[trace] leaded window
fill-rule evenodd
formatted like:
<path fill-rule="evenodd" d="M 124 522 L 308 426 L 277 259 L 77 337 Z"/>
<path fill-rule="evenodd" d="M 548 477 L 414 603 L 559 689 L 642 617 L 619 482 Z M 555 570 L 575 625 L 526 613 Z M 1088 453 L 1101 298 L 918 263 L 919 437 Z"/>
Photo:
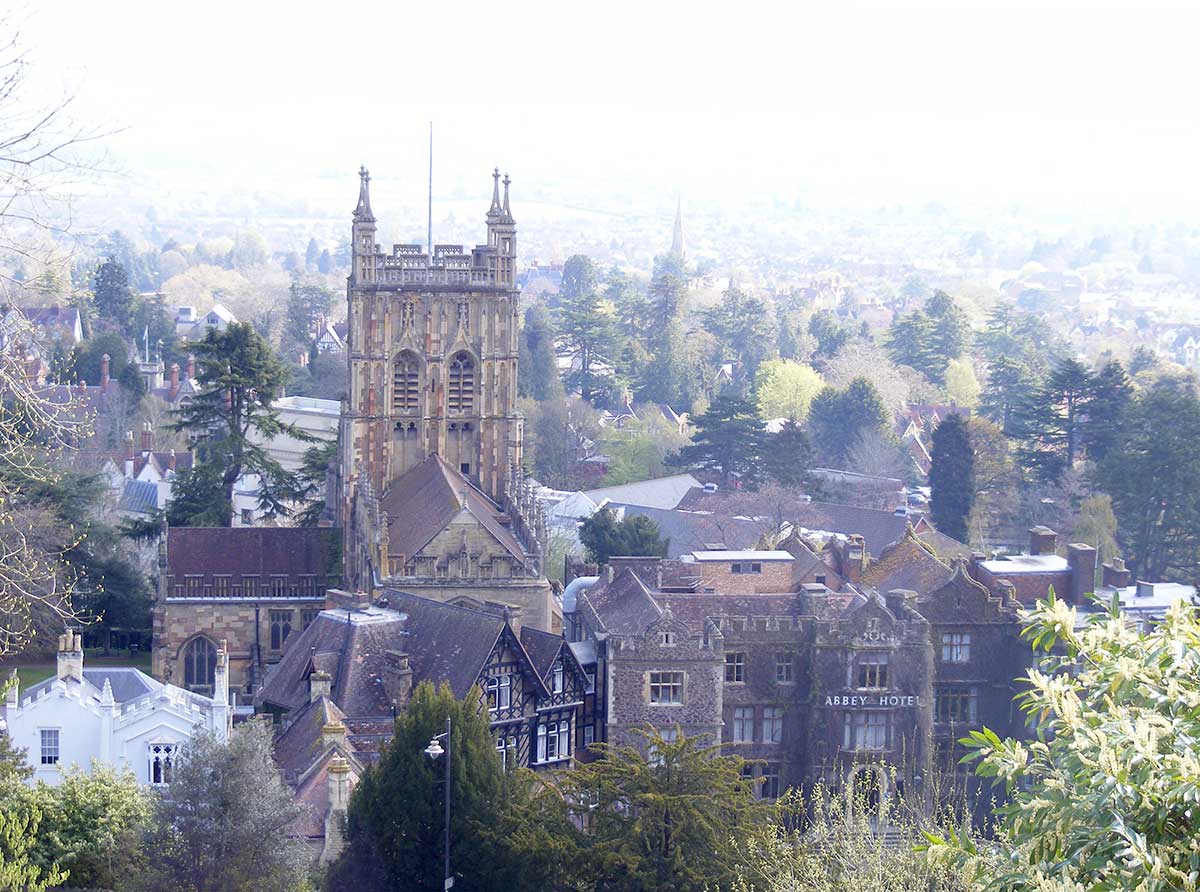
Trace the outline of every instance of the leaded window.
<path fill-rule="evenodd" d="M 165 785 L 170 783 L 173 769 L 179 745 L 172 743 L 151 743 L 148 747 L 148 778 L 151 785 Z"/>
<path fill-rule="evenodd" d="M 270 646 L 272 650 L 281 650 L 291 632 L 291 627 L 293 611 L 289 610 L 273 610 L 269 610 L 270 630 Z"/>
<path fill-rule="evenodd" d="M 448 408 L 450 412 L 463 413 L 472 413 L 474 408 L 475 370 L 474 360 L 469 354 L 459 353 L 452 360 L 450 366 L 448 398 Z"/>
<path fill-rule="evenodd" d="M 393 365 L 392 412 L 396 414 L 415 412 L 420 408 L 420 360 L 415 354 L 406 351 L 397 356 Z"/>
<path fill-rule="evenodd" d="M 890 715 L 886 712 L 874 710 L 846 713 L 844 721 L 844 746 L 850 750 L 881 750 L 886 748 Z"/>
<path fill-rule="evenodd" d="M 952 686 L 944 686 L 937 689 L 935 693 L 935 713 L 937 721 L 954 723 L 965 722 L 975 722 L 977 714 L 977 693 L 975 688 Z"/>
<path fill-rule="evenodd" d="M 570 731 L 570 721 L 565 719 L 557 722 L 542 723 L 538 725 L 537 734 L 537 762 L 545 762 L 568 758 L 571 754 Z"/>
<path fill-rule="evenodd" d="M 888 653 L 865 653 L 858 656 L 857 688 L 886 688 L 888 684 Z"/>
<path fill-rule="evenodd" d="M 214 682 L 216 659 L 216 647 L 208 638 L 198 637 L 189 642 L 184 651 L 184 676 L 185 686 L 190 689 L 212 689 Z"/>
<path fill-rule="evenodd" d="M 790 653 L 777 653 L 775 656 L 775 680 L 779 683 L 789 683 L 793 682 L 794 676 L 794 656 Z"/>
<path fill-rule="evenodd" d="M 489 677 L 486 682 L 486 691 L 490 710 L 507 709 L 511 707 L 512 699 L 512 678 L 509 674 Z"/>
<path fill-rule="evenodd" d="M 683 687 L 684 673 L 676 671 L 666 672 L 649 672 L 649 700 L 651 704 L 660 705 L 679 705 L 683 703 Z"/>
<path fill-rule="evenodd" d="M 971 651 L 971 633 L 942 633 L 942 662 L 962 663 L 970 661 Z"/>

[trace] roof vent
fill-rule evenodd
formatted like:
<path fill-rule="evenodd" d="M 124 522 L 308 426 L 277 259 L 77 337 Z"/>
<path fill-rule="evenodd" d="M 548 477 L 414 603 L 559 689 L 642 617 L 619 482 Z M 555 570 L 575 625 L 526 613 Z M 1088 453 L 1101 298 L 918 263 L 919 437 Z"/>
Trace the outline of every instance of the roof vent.
<path fill-rule="evenodd" d="M 908 516 L 910 510 L 905 506 L 901 506 L 896 508 L 895 508 L 893 512 L 895 516 Z"/>
<path fill-rule="evenodd" d="M 705 483 L 702 488 L 704 493 L 714 493 L 718 491 L 718 485 L 715 483 Z"/>

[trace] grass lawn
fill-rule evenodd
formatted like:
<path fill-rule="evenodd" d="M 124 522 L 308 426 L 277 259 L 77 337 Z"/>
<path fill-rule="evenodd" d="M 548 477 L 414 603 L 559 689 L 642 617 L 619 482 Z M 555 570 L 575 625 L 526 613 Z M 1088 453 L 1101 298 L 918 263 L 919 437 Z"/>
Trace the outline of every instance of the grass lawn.
<path fill-rule="evenodd" d="M 102 651 L 86 650 L 84 656 L 84 669 L 107 666 L 116 667 L 133 667 L 149 674 L 151 669 L 151 654 L 144 651 L 137 652 L 131 657 L 128 651 L 113 651 L 110 656 L 104 656 Z M 14 663 L 0 667 L 0 685 L 6 679 L 11 669 L 16 668 L 21 691 L 25 691 L 31 686 L 55 674 L 56 665 L 53 661 L 31 664 Z"/>

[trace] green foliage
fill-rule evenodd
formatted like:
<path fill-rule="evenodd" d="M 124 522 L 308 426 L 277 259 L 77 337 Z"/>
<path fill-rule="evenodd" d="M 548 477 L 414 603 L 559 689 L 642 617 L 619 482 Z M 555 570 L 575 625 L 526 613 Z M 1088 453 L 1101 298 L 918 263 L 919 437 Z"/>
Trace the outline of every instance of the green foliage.
<path fill-rule="evenodd" d="M 929 476 L 931 491 L 931 514 L 935 527 L 943 533 L 961 542 L 968 542 L 968 526 L 975 499 L 974 451 L 966 418 L 958 414 L 950 414 L 939 423 L 932 436 L 931 465 Z"/>
<path fill-rule="evenodd" d="M 297 474 L 299 485 L 295 494 L 296 500 L 305 506 L 297 513 L 295 520 L 297 526 L 308 527 L 317 526 L 326 508 L 326 494 L 328 473 L 331 466 L 336 462 L 338 454 L 338 443 L 336 439 L 308 447 L 304 454 L 301 467 Z"/>
<path fill-rule="evenodd" d="M 765 445 L 763 453 L 763 474 L 768 481 L 786 488 L 796 489 L 811 494 L 819 489 L 811 474 L 811 469 L 816 466 L 815 454 L 807 433 L 795 420 L 787 419 L 776 433 L 765 433 Z"/>
<path fill-rule="evenodd" d="M 647 517 L 639 515 L 629 515 L 618 520 L 614 511 L 604 506 L 581 524 L 579 534 L 580 543 L 586 548 L 589 561 L 605 565 L 612 556 L 651 556 L 666 557 L 669 541 L 661 538 L 657 525 Z"/>
<path fill-rule="evenodd" d="M 593 883 L 592 888 L 606 892 L 699 892 L 731 889 L 737 876 L 736 839 L 752 832 L 767 819 L 767 807 L 754 798 L 753 782 L 740 775 L 745 762 L 740 756 L 722 754 L 720 745 L 705 745 L 700 737 L 687 737 L 677 730 L 677 740 L 668 741 L 654 729 L 638 732 L 644 742 L 639 746 L 593 745 L 599 760 L 579 764 L 562 775 L 558 782 L 564 798 L 587 816 L 587 824 L 573 860 Z"/>
<path fill-rule="evenodd" d="M 15 746 L 7 730 L 0 730 L 0 787 L 12 781 L 23 782 L 33 776 L 33 769 L 26 761 L 27 751 L 23 748 Z M 0 695 L 4 695 L 12 681 L 11 679 L 6 683 L 0 686 Z"/>
<path fill-rule="evenodd" d="M 1081 434 L 1088 457 L 1094 461 L 1102 461 L 1110 450 L 1117 447 L 1123 434 L 1123 428 L 1134 391 L 1133 386 L 1123 366 L 1118 361 L 1110 361 L 1099 369 L 1092 378 L 1086 413 L 1082 423 Z"/>
<path fill-rule="evenodd" d="M 315 338 L 317 325 L 321 318 L 327 318 L 333 307 L 335 296 L 334 292 L 318 283 L 305 280 L 297 275 L 290 284 L 283 328 L 281 351 L 290 358 L 308 354 L 311 361 L 316 355 Z"/>
<path fill-rule="evenodd" d="M 952 297 L 943 291 L 937 290 L 925 303 L 925 312 L 931 321 L 931 351 L 938 359 L 944 372 L 946 364 L 962 355 L 970 345 L 972 337 L 971 329 L 965 313 Z M 940 381 L 939 377 L 930 380 Z"/>
<path fill-rule="evenodd" d="M 944 375 L 944 387 L 946 395 L 952 403 L 970 409 L 974 409 L 978 406 L 981 388 L 972 365 L 968 359 L 951 359 L 946 368 Z"/>
<path fill-rule="evenodd" d="M 554 346 L 555 334 L 547 314 L 541 306 L 533 305 L 526 310 L 519 343 L 519 374 L 518 379 L 519 395 L 542 401 L 549 399 L 558 394 L 562 388 L 559 380 Z"/>
<path fill-rule="evenodd" d="M 940 382 L 946 360 L 935 352 L 933 341 L 934 325 L 922 310 L 916 310 L 895 320 L 889 330 L 886 343 L 890 358 L 898 365 L 905 365 L 919 372 L 931 381 Z"/>
<path fill-rule="evenodd" d="M 985 417 L 997 423 L 1008 436 L 1017 436 L 1020 432 L 1017 425 L 1023 410 L 1033 399 L 1034 383 L 1030 372 L 1023 364 L 1005 355 L 999 355 L 989 363 L 986 387 L 981 390 L 980 413 Z"/>
<path fill-rule="evenodd" d="M 887 411 L 876 388 L 864 378 L 856 378 L 843 390 L 827 387 L 814 399 L 809 411 L 809 427 L 813 442 L 817 449 L 836 463 L 843 463 L 854 446 L 866 433 L 886 429 L 889 420 Z"/>
<path fill-rule="evenodd" d="M 1068 358 L 1061 361 L 1052 371 L 1045 382 L 1022 408 L 1015 426 L 1024 441 L 1018 453 L 1020 462 L 1044 480 L 1056 480 L 1083 455 L 1084 439 L 1083 429 L 1089 402 L 1092 397 L 1094 381 L 1090 370 L 1076 359 Z"/>
<path fill-rule="evenodd" d="M 688 442 L 688 436 L 667 420 L 654 405 L 635 407 L 641 418 L 629 423 L 621 430 L 612 430 L 600 442 L 603 454 L 609 457 L 603 483 L 607 487 L 662 477 L 669 473 L 667 462 L 668 457 Z"/>
<path fill-rule="evenodd" d="M 126 268 L 114 257 L 110 256 L 97 267 L 92 279 L 93 301 L 98 322 L 122 334 L 130 335 L 134 304 L 134 292 L 130 287 Z"/>
<path fill-rule="evenodd" d="M 612 307 L 600 296 L 598 274 L 588 257 L 576 255 L 568 259 L 564 272 L 564 284 L 560 294 L 558 328 L 563 342 L 572 353 L 572 366 L 566 377 L 567 388 L 578 389 L 583 400 L 591 402 L 611 384 L 613 366 L 619 350 L 617 320 Z M 573 271 L 569 281 L 566 272 L 568 268 Z"/>
<path fill-rule="evenodd" d="M 762 300 L 748 296 L 735 286 L 731 285 L 723 295 L 721 302 L 705 311 L 703 315 L 704 328 L 715 337 L 722 349 L 723 356 L 741 362 L 748 377 L 754 377 L 762 363 L 771 358 L 775 351 L 774 344 L 776 335 L 774 320 Z"/>
<path fill-rule="evenodd" d="M 824 386 L 824 380 L 811 366 L 783 359 L 765 361 L 759 368 L 755 380 L 755 389 L 761 416 L 768 419 L 783 418 L 803 423 L 807 418 L 812 401 Z"/>
<path fill-rule="evenodd" d="M 1200 543 L 1200 449 L 1200 401 L 1188 383 L 1165 379 L 1134 398 L 1127 411 L 1120 445 L 1108 450 L 1097 468 L 1096 481 L 1111 495 L 1113 508 L 1120 523 L 1120 540 L 1125 547 L 1130 568 L 1141 578 L 1153 580 L 1171 579 L 1192 582 Z"/>
<path fill-rule="evenodd" d="M 72 359 L 73 374 L 68 374 L 68 380 L 75 380 L 92 385 L 100 385 L 101 376 L 102 356 L 106 354 L 110 356 L 109 369 L 109 378 L 116 381 L 128 363 L 128 352 L 126 340 L 120 335 L 113 332 L 103 332 L 75 348 Z"/>
<path fill-rule="evenodd" d="M 173 482 L 171 501 L 167 504 L 166 515 L 169 526 L 229 526 L 232 518 L 232 506 L 224 479 L 224 469 L 219 465 L 204 461 L 197 461 L 192 467 L 178 471 Z"/>
<path fill-rule="evenodd" d="M 696 430 L 691 444 L 684 447 L 669 460 L 671 464 L 718 473 L 722 486 L 727 486 L 735 477 L 743 487 L 753 489 L 761 482 L 763 457 L 765 445 L 765 427 L 757 411 L 757 407 L 751 400 L 732 394 L 723 393 L 714 399 L 707 411 L 694 420 Z"/>
<path fill-rule="evenodd" d="M 838 353 L 841 349 L 851 338 L 851 332 L 842 326 L 835 313 L 829 310 L 820 310 L 812 315 L 809 320 L 808 331 L 817 341 L 817 352 L 824 357 L 831 357 Z"/>
<path fill-rule="evenodd" d="M 1195 826 L 1197 791 L 1194 744 L 1200 733 L 1200 684 L 1200 624 L 1194 607 L 1176 603 L 1162 623 L 1145 632 L 1135 630 L 1112 604 L 1109 611 L 1092 615 L 1084 629 L 1076 628 L 1076 609 L 1051 595 L 1030 612 L 1024 635 L 1036 651 L 1050 653 L 1028 675 L 1028 689 L 1018 701 L 1040 732 L 1034 741 L 1002 740 L 986 727 L 963 741 L 979 776 L 1001 779 L 1008 787 L 1011 800 L 999 810 L 1002 832 L 992 846 L 977 847 L 958 840 L 932 839 L 931 857 L 958 866 L 979 888 L 991 890 L 1134 890 L 1150 892 L 1196 888 L 1198 865 Z"/>
<path fill-rule="evenodd" d="M 148 857 L 140 888 L 148 892 L 169 889 L 179 892 L 208 892 L 212 890 L 261 890 L 265 892 L 303 892 L 312 888 L 308 876 L 312 857 L 305 842 L 291 835 L 291 826 L 303 813 L 304 807 L 294 802 L 272 759 L 273 734 L 270 725 L 256 720 L 236 726 L 227 744 L 203 734 L 192 738 L 174 769 L 170 784 L 156 801 L 145 837 Z"/>
<path fill-rule="evenodd" d="M 508 783 L 498 760 L 486 710 L 480 710 L 481 692 L 473 687 L 464 701 L 456 700 L 447 684 L 436 689 L 427 681 L 417 686 L 377 764 L 367 770 L 353 792 L 348 814 L 348 848 L 331 868 L 328 888 L 333 892 L 370 892 L 395 889 L 442 890 L 445 755 L 435 762 L 423 752 L 433 737 L 444 732 L 447 716 L 451 722 L 451 857 L 454 874 L 463 887 L 479 891 L 531 888 L 547 865 L 543 862 L 522 863 L 519 840 L 505 839 L 499 831 L 514 824 L 506 818 L 506 809 L 523 806 L 522 785 Z M 547 838 L 532 826 L 523 829 L 532 838 Z"/>
<path fill-rule="evenodd" d="M 656 273 L 649 286 L 649 314 L 650 326 L 646 342 L 651 360 L 646 369 L 639 394 L 640 399 L 671 405 L 681 411 L 690 406 L 689 393 L 686 337 L 682 318 L 686 303 L 686 279 L 676 259 L 664 257 L 658 259 Z"/>
<path fill-rule="evenodd" d="M 293 499 L 299 485 L 295 474 L 284 469 L 262 445 L 281 433 L 303 442 L 312 442 L 315 438 L 291 424 L 283 424 L 272 402 L 288 382 L 288 370 L 272 352 L 266 341 L 247 323 L 232 323 L 223 333 L 210 328 L 204 340 L 194 344 L 200 393 L 178 410 L 172 429 L 192 432 L 203 446 L 210 462 L 220 467 L 231 512 L 233 486 L 242 473 L 258 475 L 260 482 L 258 507 L 266 517 L 287 517 L 293 512 L 288 502 Z"/>
<path fill-rule="evenodd" d="M 16 892 L 42 892 L 65 881 L 68 875 L 55 864 L 45 869 L 34 861 L 32 855 L 41 821 L 41 814 L 36 808 L 26 809 L 14 809 L 10 800 L 0 804 L 0 889 Z"/>
<path fill-rule="evenodd" d="M 1069 541 L 1089 544 L 1097 549 L 1099 563 L 1104 564 L 1121 555 L 1121 550 L 1117 541 L 1118 523 L 1113 509 L 1111 496 L 1105 493 L 1099 493 L 1083 500 L 1080 505 L 1075 526 L 1071 533 Z"/>
<path fill-rule="evenodd" d="M 579 489 L 584 482 L 579 461 L 588 455 L 587 449 L 600 435 L 599 416 L 595 409 L 579 398 L 573 396 L 553 399 L 540 403 L 522 401 L 522 411 L 526 419 L 525 463 L 539 481 L 555 489 Z"/>

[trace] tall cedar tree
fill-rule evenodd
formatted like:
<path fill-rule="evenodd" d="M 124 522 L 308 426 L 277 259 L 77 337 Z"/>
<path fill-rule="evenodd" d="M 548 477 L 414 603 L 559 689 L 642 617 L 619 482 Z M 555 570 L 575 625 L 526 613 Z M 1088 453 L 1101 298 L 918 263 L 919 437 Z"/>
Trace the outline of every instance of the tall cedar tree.
<path fill-rule="evenodd" d="M 519 370 L 518 383 L 520 396 L 530 397 L 539 402 L 547 400 L 561 391 L 554 348 L 555 334 L 545 309 L 536 305 L 526 309 L 519 344 Z"/>
<path fill-rule="evenodd" d="M 1111 449 L 1116 448 L 1120 441 L 1126 414 L 1133 396 L 1133 386 L 1122 364 L 1118 361 L 1109 361 L 1093 375 L 1087 410 L 1082 427 L 1082 438 L 1089 458 L 1097 462 L 1102 461 Z"/>
<path fill-rule="evenodd" d="M 166 509 L 166 518 L 169 526 L 231 526 L 232 504 L 227 495 L 227 488 L 224 483 L 224 469 L 220 465 L 198 459 L 191 467 L 176 471 L 172 489 L 172 498 Z"/>
<path fill-rule="evenodd" d="M 205 339 L 194 346 L 200 392 L 176 413 L 178 420 L 171 426 L 176 430 L 186 430 L 197 436 L 210 460 L 221 467 L 226 499 L 232 511 L 233 486 L 242 474 L 256 474 L 260 480 L 258 507 L 267 517 L 288 516 L 292 511 L 287 503 L 294 498 L 299 485 L 295 474 L 284 469 L 261 444 L 282 433 L 302 442 L 314 442 L 314 438 L 294 425 L 283 423 L 272 403 L 289 379 L 288 371 L 250 323 L 233 323 L 223 332 L 209 330 Z"/>
<path fill-rule="evenodd" d="M 776 336 L 774 321 L 762 300 L 747 295 L 735 286 L 731 285 L 724 294 L 720 302 L 703 313 L 703 327 L 717 339 L 722 348 L 723 355 L 742 363 L 747 376 L 752 378 L 762 362 L 770 358 L 775 351 L 774 343 Z"/>
<path fill-rule="evenodd" d="M 303 454 L 301 467 L 297 473 L 299 484 L 296 499 L 304 505 L 295 518 L 296 525 L 303 527 L 314 527 L 318 525 L 327 507 L 326 499 L 329 470 L 338 458 L 338 443 L 336 439 L 311 446 Z"/>
<path fill-rule="evenodd" d="M 946 366 L 951 360 L 959 358 L 969 347 L 971 340 L 971 329 L 965 313 L 950 295 L 938 289 L 925 304 L 925 312 L 931 322 L 932 330 L 931 350 L 937 358 L 942 378 L 933 379 L 937 383 L 942 383 Z"/>
<path fill-rule="evenodd" d="M 110 256 L 98 266 L 93 278 L 92 287 L 97 320 L 102 325 L 109 327 L 122 334 L 130 334 L 134 305 L 134 293 L 130 286 L 126 268 L 114 257 Z"/>
<path fill-rule="evenodd" d="M 1119 521 L 1120 540 L 1136 578 L 1196 583 L 1196 556 L 1200 547 L 1200 449 L 1200 401 L 1188 383 L 1166 379 L 1131 400 L 1119 443 L 1107 451 L 1097 470 L 1097 483 L 1111 495 L 1114 511 Z"/>
<path fill-rule="evenodd" d="M 820 310 L 812 315 L 809 320 L 808 331 L 817 341 L 817 352 L 822 356 L 829 358 L 834 357 L 851 337 L 851 332 L 842 326 L 835 313 L 829 310 Z"/>
<path fill-rule="evenodd" d="M 424 752 L 432 737 L 444 732 L 446 717 L 450 717 L 452 763 L 450 840 L 452 867 L 458 885 L 480 892 L 533 888 L 519 856 L 498 833 L 512 788 L 506 783 L 486 711 L 480 708 L 481 692 L 474 686 L 463 701 L 456 700 L 447 684 L 436 689 L 427 681 L 417 686 L 377 764 L 368 769 L 352 793 L 348 819 L 348 848 L 330 868 L 329 892 L 389 892 L 394 889 L 439 891 L 443 888 L 444 755 L 434 762 Z"/>
<path fill-rule="evenodd" d="M 592 402 L 608 388 L 619 347 L 617 322 L 611 308 L 600 295 L 598 278 L 590 259 L 577 255 L 568 261 L 587 261 L 574 264 L 578 269 L 570 288 L 564 287 L 560 293 L 558 328 L 562 340 L 571 352 L 573 360 L 572 369 L 568 372 L 566 383 L 569 389 L 577 389 L 585 401 Z"/>
<path fill-rule="evenodd" d="M 1017 453 L 1021 463 L 1044 480 L 1056 480 L 1083 455 L 1085 443 L 1083 432 L 1094 383 L 1093 376 L 1087 366 L 1072 357 L 1059 363 L 1022 409 L 1015 426 L 1024 441 Z"/>
<path fill-rule="evenodd" d="M 715 398 L 706 412 L 694 420 L 696 430 L 691 443 L 669 459 L 670 464 L 719 473 L 721 486 L 727 486 L 735 477 L 741 486 L 748 489 L 755 489 L 763 480 L 763 459 L 766 446 L 765 427 L 752 400 L 732 393 L 722 393 Z"/>
<path fill-rule="evenodd" d="M 305 813 L 305 807 L 294 801 L 273 762 L 271 725 L 258 720 L 239 724 L 226 745 L 207 734 L 192 738 L 175 767 L 169 786 L 156 799 L 145 846 L 154 855 L 147 860 L 146 873 L 139 887 L 147 892 L 170 889 L 174 892 L 208 892 L 253 889 L 257 892 L 307 892 L 311 855 L 306 843 L 292 834 L 292 824 Z"/>
<path fill-rule="evenodd" d="M 1006 355 L 999 355 L 989 363 L 987 381 L 981 392 L 980 405 L 980 414 L 998 424 L 1008 437 L 1018 436 L 1017 421 L 1022 410 L 1033 398 L 1034 384 L 1030 372 L 1021 362 Z"/>
<path fill-rule="evenodd" d="M 767 480 L 782 487 L 811 493 L 815 486 L 810 470 L 816 465 L 813 447 L 804 428 L 795 421 L 788 418 L 777 432 L 765 434 L 766 444 L 763 455 L 763 474 Z"/>
<path fill-rule="evenodd" d="M 946 361 L 935 352 L 934 345 L 934 327 L 928 316 L 920 309 L 899 318 L 893 323 L 888 332 L 886 346 L 890 357 L 895 364 L 907 366 L 919 372 L 931 381 L 937 383 L 940 377 L 939 370 L 944 370 Z"/>
<path fill-rule="evenodd" d="M 626 514 L 620 521 L 612 509 L 605 506 L 583 522 L 579 534 L 581 544 L 586 548 L 589 561 L 606 565 L 611 557 L 646 556 L 666 557 L 670 539 L 662 539 L 658 526 L 646 516 Z"/>
<path fill-rule="evenodd" d="M 311 268 L 315 267 L 319 259 L 321 250 L 319 245 L 314 237 L 311 237 L 306 247 L 305 258 L 305 263 L 306 267 Z"/>
<path fill-rule="evenodd" d="M 681 411 L 689 407 L 685 401 L 689 390 L 687 348 L 683 319 L 686 300 L 686 274 L 678 258 L 669 256 L 656 257 L 656 268 L 650 284 L 649 293 L 652 327 L 648 341 L 649 352 L 652 358 L 646 370 L 639 399 L 671 405 Z"/>
<path fill-rule="evenodd" d="M 869 432 L 885 429 L 888 423 L 888 414 L 878 390 L 865 378 L 855 378 L 843 391 L 827 386 L 811 403 L 808 422 L 813 444 L 818 451 L 835 463 L 844 464 L 852 448 Z"/>
<path fill-rule="evenodd" d="M 576 861 L 602 892 L 700 892 L 731 889 L 740 860 L 735 841 L 765 823 L 768 814 L 766 804 L 755 799 L 752 780 L 741 775 L 746 763 L 740 756 L 723 754 L 721 744 L 707 745 L 703 737 L 687 737 L 676 728 L 677 739 L 669 741 L 652 728 L 643 732 L 640 746 L 594 745 L 599 758 L 576 766 L 559 778 L 559 785 L 568 803 L 587 803 L 587 822 Z"/>
<path fill-rule="evenodd" d="M 931 463 L 929 478 L 931 489 L 931 511 L 934 524 L 939 531 L 963 543 L 968 541 L 968 525 L 975 498 L 974 454 L 966 418 L 958 414 L 950 414 L 939 423 L 932 436 Z"/>

